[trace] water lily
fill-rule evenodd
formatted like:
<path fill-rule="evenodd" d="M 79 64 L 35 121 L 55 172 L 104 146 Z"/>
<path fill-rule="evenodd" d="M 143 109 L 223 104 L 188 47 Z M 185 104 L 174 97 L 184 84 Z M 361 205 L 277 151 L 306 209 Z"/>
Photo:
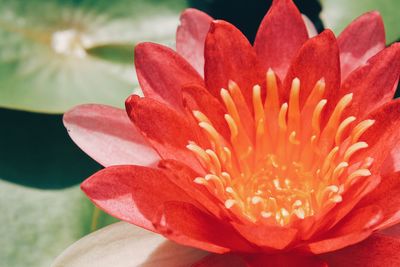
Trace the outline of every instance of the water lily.
<path fill-rule="evenodd" d="M 106 167 L 83 182 L 81 188 L 98 207 L 121 220 L 148 230 L 147 236 L 159 234 L 189 249 L 176 249 L 157 261 L 133 262 L 134 257 L 160 252 L 154 246 L 134 241 L 136 228 L 120 223 L 83 239 L 70 248 L 56 261 L 55 266 L 186 266 L 377 266 L 400 266 L 398 230 L 391 228 L 400 221 L 400 175 L 398 171 L 399 157 L 396 149 L 400 135 L 400 102 L 393 99 L 400 71 L 400 45 L 396 43 L 386 49 L 382 19 L 377 12 L 366 13 L 353 22 L 337 37 L 328 29 L 317 35 L 311 24 L 307 27 L 301 15 L 291 0 L 276 0 L 262 22 L 253 45 L 229 22 L 213 19 L 200 11 L 189 9 L 183 12 L 177 34 L 176 51 L 155 43 L 141 43 L 135 47 L 135 66 L 144 97 L 133 95 L 126 100 L 126 111 L 103 105 L 81 105 L 66 113 L 64 122 L 73 140 L 87 153 Z"/>

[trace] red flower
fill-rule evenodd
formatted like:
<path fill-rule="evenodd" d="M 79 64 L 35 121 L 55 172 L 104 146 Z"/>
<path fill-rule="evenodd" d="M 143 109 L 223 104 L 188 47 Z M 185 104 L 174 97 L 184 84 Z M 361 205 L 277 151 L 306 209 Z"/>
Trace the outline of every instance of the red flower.
<path fill-rule="evenodd" d="M 183 12 L 177 34 L 177 53 L 168 47 L 151 43 L 140 43 L 135 50 L 135 62 L 138 78 L 145 97 L 131 96 L 126 100 L 126 108 L 131 124 L 122 110 L 100 105 L 79 106 L 66 114 L 64 120 L 72 138 L 90 155 L 106 167 L 86 180 L 81 188 L 96 205 L 117 218 L 161 234 L 174 241 L 213 253 L 194 266 L 323 266 L 327 263 L 339 266 L 400 266 L 398 252 L 400 241 L 394 237 L 376 232 L 398 223 L 400 219 L 400 176 L 398 172 L 399 156 L 395 151 L 400 135 L 400 101 L 392 100 L 400 73 L 400 44 L 394 44 L 386 49 L 383 22 L 377 12 L 368 13 L 355 20 L 337 39 L 329 29 L 310 39 L 300 13 L 290 0 L 276 0 L 262 22 L 253 47 L 235 26 L 224 21 L 214 20 L 200 11 L 189 9 Z"/>

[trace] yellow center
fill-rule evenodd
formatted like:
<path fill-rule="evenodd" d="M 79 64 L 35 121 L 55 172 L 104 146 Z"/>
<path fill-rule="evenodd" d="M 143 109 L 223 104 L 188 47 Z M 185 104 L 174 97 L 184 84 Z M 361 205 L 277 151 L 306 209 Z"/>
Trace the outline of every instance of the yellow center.
<path fill-rule="evenodd" d="M 367 143 L 359 141 L 360 136 L 373 124 L 374 120 L 365 120 L 352 127 L 352 123 L 357 119 L 351 116 L 341 120 L 341 115 L 352 99 L 352 94 L 347 94 L 338 102 L 325 126 L 321 129 L 321 113 L 327 102 L 323 97 L 325 89 L 324 79 L 318 81 L 301 109 L 299 101 L 300 79 L 293 79 L 288 103 L 279 104 L 278 88 L 274 72 L 270 70 L 266 74 L 267 96 L 264 103 L 262 102 L 260 85 L 253 86 L 253 112 L 249 112 L 240 89 L 236 83 L 229 81 L 229 90 L 221 89 L 221 96 L 227 111 L 225 118 L 230 130 L 230 140 L 226 140 L 217 131 L 205 114 L 197 110 L 192 112 L 210 141 L 211 147 L 203 148 L 191 141 L 186 147 L 195 153 L 207 173 L 204 177 L 197 177 L 194 182 L 202 185 L 228 209 L 232 217 L 243 222 L 277 224 L 283 226 L 300 219 L 316 214 L 329 205 L 341 202 L 343 193 L 359 179 L 371 175 L 369 169 L 372 163 L 373 158 L 366 158 L 362 161 L 350 165 L 350 159 L 357 151 L 368 147 Z"/>

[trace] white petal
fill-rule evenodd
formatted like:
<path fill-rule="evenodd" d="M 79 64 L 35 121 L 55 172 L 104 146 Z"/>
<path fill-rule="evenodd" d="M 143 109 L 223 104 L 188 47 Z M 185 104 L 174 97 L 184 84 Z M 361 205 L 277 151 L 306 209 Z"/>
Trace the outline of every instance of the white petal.
<path fill-rule="evenodd" d="M 119 222 L 97 231 L 83 238 L 72 245 L 63 252 L 54 262 L 52 267 L 135 267 L 139 266 L 144 267 L 154 267 L 158 266 L 169 267 L 189 266 L 206 255 L 206 252 L 176 244 L 159 235 L 143 229 L 124 222 Z"/>

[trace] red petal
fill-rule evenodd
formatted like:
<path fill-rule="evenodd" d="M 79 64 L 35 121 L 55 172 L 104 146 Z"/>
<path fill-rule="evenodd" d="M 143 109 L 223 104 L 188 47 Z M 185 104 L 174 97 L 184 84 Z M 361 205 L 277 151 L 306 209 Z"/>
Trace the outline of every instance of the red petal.
<path fill-rule="evenodd" d="M 191 266 L 194 267 L 245 267 L 249 266 L 243 261 L 243 259 L 236 255 L 232 254 L 226 254 L 220 255 L 216 254 L 212 254 L 208 256 L 207 256 L 194 265 Z"/>
<path fill-rule="evenodd" d="M 391 149 L 390 154 L 386 159 L 382 167 L 381 173 L 384 175 L 387 174 L 400 171 L 400 143 L 398 143 Z"/>
<path fill-rule="evenodd" d="M 178 200 L 195 203 L 184 191 L 183 191 L 172 183 L 163 171 L 146 167 L 129 165 L 123 166 L 115 166 L 109 167 L 98 172 L 90 177 L 81 184 L 81 188 L 85 193 L 94 203 L 106 212 L 117 218 L 150 230 L 155 231 L 152 222 L 157 210 L 164 202 Z"/>
<path fill-rule="evenodd" d="M 150 166 L 156 164 L 160 158 L 129 119 L 124 110 L 103 105 L 89 105 L 84 105 L 78 106 L 65 113 L 63 120 L 65 126 L 74 142 L 91 157 L 104 166 L 127 164 L 134 164 L 146 166 Z"/>
<path fill-rule="evenodd" d="M 353 99 L 350 107 L 346 109 L 345 117 L 347 114 L 361 119 L 368 113 L 389 101 L 393 98 L 396 88 L 395 83 L 396 85 L 400 72 L 400 43 L 396 43 L 390 47 L 385 49 L 370 59 L 366 65 L 356 70 L 349 75 L 338 92 L 336 97 L 340 97 L 348 93 L 353 93 Z"/>
<path fill-rule="evenodd" d="M 381 182 L 377 188 L 364 198 L 364 200 L 358 206 L 375 205 L 379 205 L 383 212 L 383 218 L 381 223 L 375 229 L 385 228 L 391 226 L 400 222 L 400 172 L 384 175 Z"/>
<path fill-rule="evenodd" d="M 340 53 L 341 67 L 342 81 L 356 68 L 366 63 L 368 59 L 380 51 L 385 48 L 385 31 L 382 19 L 378 12 L 375 11 L 364 14 L 355 20 L 342 32 L 338 38 L 338 42 Z"/>
<path fill-rule="evenodd" d="M 135 66 L 140 85 L 145 96 L 153 98 L 157 100 L 168 104 L 177 109 L 182 108 L 182 98 L 181 89 L 184 85 L 193 83 L 203 85 L 204 83 L 202 79 L 195 69 L 178 54 L 170 48 L 158 44 L 150 43 L 140 43 L 135 48 Z"/>
<path fill-rule="evenodd" d="M 215 255 L 215 254 L 207 256 L 200 261 L 191 267 L 262 267 L 274 267 L 281 266 L 287 267 L 291 266 L 306 267 L 327 267 L 327 264 L 322 260 L 317 257 L 312 255 L 296 253 L 289 253 L 273 254 L 270 255 L 266 254 L 253 254 L 246 256 L 241 257 L 237 255 L 233 254 Z"/>
<path fill-rule="evenodd" d="M 347 216 L 335 227 L 324 236 L 322 240 L 316 241 L 306 245 L 306 249 L 313 253 L 319 254 L 340 249 L 347 246 L 357 243 L 367 238 L 373 231 L 373 227 L 382 219 L 382 213 L 380 207 L 372 205 L 374 206 L 370 206 L 364 207 L 354 210 Z"/>
<path fill-rule="evenodd" d="M 316 256 L 308 254 L 303 254 L 295 252 L 286 252 L 288 253 L 272 254 L 271 255 L 265 254 L 258 254 L 248 255 L 245 259 L 249 267 L 275 267 L 279 266 L 286 267 L 329 267 L 324 261 L 320 259 Z"/>
<path fill-rule="evenodd" d="M 327 235 L 330 236 L 335 236 L 344 235 L 361 230 L 370 229 L 380 222 L 383 216 L 383 212 L 380 206 L 371 204 L 373 205 L 356 208 L 350 212 L 351 213 L 341 220 L 339 224 L 332 229 Z"/>
<path fill-rule="evenodd" d="M 195 9 L 189 8 L 182 13 L 180 17 L 180 25 L 177 30 L 176 39 L 176 46 L 177 52 L 185 58 L 197 71 L 203 77 L 204 69 L 204 49 L 205 39 L 210 27 L 211 21 L 212 23 L 212 18 L 205 13 Z"/>
<path fill-rule="evenodd" d="M 270 252 L 276 250 L 281 250 L 287 248 L 297 237 L 298 229 L 280 227 L 276 226 L 250 225 L 245 225 L 235 224 L 233 225 L 240 234 L 252 243 L 263 248 L 265 250 Z"/>
<path fill-rule="evenodd" d="M 390 237 L 376 234 L 365 241 L 347 248 L 331 253 L 326 254 L 322 256 L 328 263 L 332 267 L 353 267 L 376 266 L 400 266 L 400 239 Z"/>
<path fill-rule="evenodd" d="M 264 71 L 268 71 L 268 68 L 272 68 L 282 80 L 284 79 L 291 62 L 302 45 L 308 38 L 308 33 L 300 12 L 291 0 L 275 0 L 261 23 L 255 40 L 254 47 L 258 57 L 259 61 L 262 65 Z"/>
<path fill-rule="evenodd" d="M 191 110 L 198 110 L 205 114 L 211 122 L 214 127 L 226 140 L 230 140 L 230 133 L 229 128 L 224 117 L 227 112 L 223 105 L 213 96 L 204 88 L 200 86 L 193 85 L 182 88 L 183 97 L 184 101 L 184 105 L 188 107 Z"/>
<path fill-rule="evenodd" d="M 265 78 L 265 72 L 261 71 L 258 64 L 255 53 L 251 45 L 244 35 L 235 27 L 227 22 L 223 21 L 213 21 L 206 39 L 205 50 L 205 79 L 207 87 L 213 95 L 220 99 L 220 92 L 221 88 L 227 88 L 229 80 L 232 80 L 238 84 L 249 107 L 252 107 L 252 87 L 257 84 L 263 85 Z"/>
<path fill-rule="evenodd" d="M 378 233 L 386 235 L 393 237 L 400 238 L 400 224 L 397 224 L 389 228 L 383 230 Z"/>
<path fill-rule="evenodd" d="M 293 78 L 299 78 L 301 83 L 300 96 L 300 103 L 303 105 L 310 92 L 321 78 L 325 78 L 326 88 L 325 90 L 328 100 L 330 95 L 337 91 L 340 85 L 340 70 L 339 53 L 336 40 L 334 35 L 330 30 L 326 30 L 315 37 L 308 40 L 301 48 L 297 56 L 295 57 L 284 82 L 284 89 L 282 92 L 284 101 L 287 101 L 289 94 Z"/>
<path fill-rule="evenodd" d="M 172 160 L 163 160 L 159 162 L 159 167 L 167 171 L 172 182 L 174 183 L 183 190 L 190 196 L 198 201 L 207 210 L 215 216 L 219 218 L 223 217 L 222 213 L 226 210 L 220 207 L 217 203 L 218 203 L 214 196 L 212 196 L 209 192 L 203 185 L 199 185 L 194 183 L 194 179 L 201 176 L 189 167 L 185 165 L 180 162 Z"/>
<path fill-rule="evenodd" d="M 323 214 L 318 214 L 315 220 L 315 224 L 309 229 L 303 226 L 306 230 L 302 238 L 307 240 L 313 237 L 317 237 L 331 229 L 341 221 L 345 216 L 351 212 L 354 208 L 364 197 L 375 189 L 379 185 L 380 181 L 380 176 L 372 175 L 356 182 L 346 191 L 342 194 L 343 201 L 335 205 L 331 208 L 325 210 Z M 306 224 L 307 220 L 303 223 Z"/>
<path fill-rule="evenodd" d="M 238 251 L 253 251 L 254 249 L 228 224 L 202 211 L 191 204 L 182 202 L 168 202 L 164 204 L 161 216 L 158 220 L 154 222 L 156 229 L 162 234 L 168 238 L 180 244 L 186 245 L 216 253 L 224 253 L 231 250 Z"/>
<path fill-rule="evenodd" d="M 198 138 L 194 129 L 196 129 L 184 115 L 150 98 L 141 98 L 137 96 L 131 96 L 126 101 L 126 105 L 128 114 L 131 119 L 164 160 L 165 159 L 173 159 L 184 162 L 196 170 L 201 169 L 199 164 L 193 153 L 186 148 L 190 140 L 191 141 L 197 141 Z"/>
<path fill-rule="evenodd" d="M 355 157 L 354 161 L 362 160 L 366 157 L 372 157 L 374 161 L 371 168 L 371 173 L 380 173 L 382 165 L 393 147 L 399 143 L 400 137 L 400 133 L 399 129 L 400 125 L 400 99 L 396 99 L 382 106 L 365 117 L 376 121 L 361 137 L 361 140 L 369 144 L 369 148 L 362 151 L 357 155 Z"/>

